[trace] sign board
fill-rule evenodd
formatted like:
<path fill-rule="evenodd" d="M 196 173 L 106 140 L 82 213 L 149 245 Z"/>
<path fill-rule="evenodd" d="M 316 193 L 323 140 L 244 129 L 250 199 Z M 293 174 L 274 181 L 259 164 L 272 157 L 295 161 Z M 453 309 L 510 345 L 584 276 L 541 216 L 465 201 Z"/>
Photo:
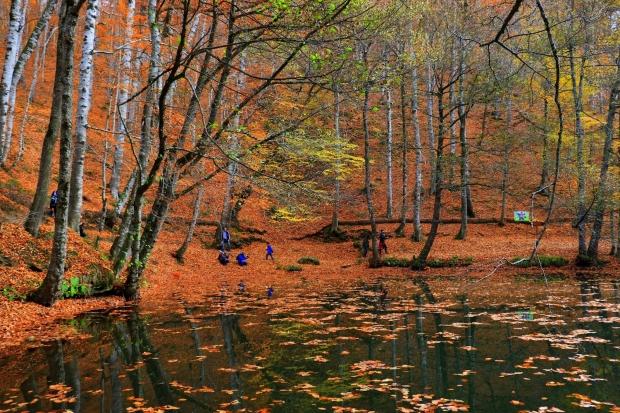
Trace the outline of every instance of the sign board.
<path fill-rule="evenodd" d="M 531 223 L 529 211 L 514 211 L 514 221 L 516 222 Z"/>

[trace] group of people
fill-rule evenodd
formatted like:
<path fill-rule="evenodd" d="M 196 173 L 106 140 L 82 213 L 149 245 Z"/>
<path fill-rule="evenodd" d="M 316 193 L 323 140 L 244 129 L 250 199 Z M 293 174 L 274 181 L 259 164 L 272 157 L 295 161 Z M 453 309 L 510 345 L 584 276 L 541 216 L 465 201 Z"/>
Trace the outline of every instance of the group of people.
<path fill-rule="evenodd" d="M 243 280 L 240 280 L 239 284 L 238 285 L 238 291 L 240 294 L 244 294 L 248 291 L 246 285 Z M 266 292 L 267 298 L 272 298 L 274 294 L 274 289 L 272 285 L 270 285 L 266 287 Z"/>
<path fill-rule="evenodd" d="M 378 237 L 379 244 L 378 245 L 379 254 L 388 253 L 387 245 L 386 241 L 388 237 L 384 230 L 380 230 Z M 369 233 L 365 233 L 362 239 L 361 248 L 361 252 L 363 257 L 367 256 L 370 246 L 371 235 Z"/>
<path fill-rule="evenodd" d="M 232 248 L 231 239 L 231 235 L 227 227 L 224 227 L 221 233 L 221 246 L 217 258 L 220 264 L 227 265 L 230 261 L 230 256 L 229 252 Z M 235 260 L 239 266 L 247 266 L 249 259 L 249 255 L 242 250 L 236 255 Z M 274 251 L 273 246 L 269 243 L 267 243 L 266 248 L 266 252 L 265 259 L 269 259 L 274 260 Z"/>

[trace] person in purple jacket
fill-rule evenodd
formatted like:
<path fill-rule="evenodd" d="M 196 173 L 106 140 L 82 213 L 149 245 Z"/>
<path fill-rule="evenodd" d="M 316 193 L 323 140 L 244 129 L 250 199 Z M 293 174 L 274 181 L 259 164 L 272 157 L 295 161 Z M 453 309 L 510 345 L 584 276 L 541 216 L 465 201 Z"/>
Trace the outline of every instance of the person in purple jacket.
<path fill-rule="evenodd" d="M 270 243 L 267 243 L 266 252 L 266 259 L 272 258 L 270 259 L 274 260 L 273 254 L 274 252 L 273 248 Z"/>

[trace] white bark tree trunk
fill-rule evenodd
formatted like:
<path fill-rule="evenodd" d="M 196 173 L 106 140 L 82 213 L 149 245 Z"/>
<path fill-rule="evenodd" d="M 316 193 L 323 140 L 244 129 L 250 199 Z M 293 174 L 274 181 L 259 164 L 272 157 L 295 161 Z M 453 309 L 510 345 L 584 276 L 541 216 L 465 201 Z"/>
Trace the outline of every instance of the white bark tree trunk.
<path fill-rule="evenodd" d="M 436 190 L 436 181 L 435 177 L 436 167 L 435 138 L 433 116 L 433 110 L 434 100 L 433 91 L 434 87 L 433 68 L 431 61 L 427 62 L 427 79 L 426 83 L 427 105 L 427 129 L 428 137 L 429 157 L 431 173 L 430 182 L 430 193 L 434 194 Z"/>
<path fill-rule="evenodd" d="M 135 8 L 135 0 L 127 0 L 127 10 L 125 36 L 127 43 L 124 48 L 121 63 L 121 78 L 118 101 L 116 102 L 119 119 L 115 141 L 112 171 L 110 182 L 110 191 L 113 201 L 118 201 L 123 161 L 124 151 L 125 137 L 129 132 L 126 128 L 128 109 L 128 103 L 122 104 L 129 98 L 131 84 L 132 50 L 131 41 L 133 37 L 133 28 Z"/>
<path fill-rule="evenodd" d="M 421 217 L 421 206 L 422 202 L 421 195 L 423 187 L 422 170 L 423 157 L 422 148 L 420 128 L 419 115 L 418 80 L 418 75 L 417 68 L 413 67 L 411 75 L 412 83 L 412 109 L 414 136 L 415 154 L 415 180 L 413 196 L 413 230 L 412 239 L 417 242 L 422 241 L 422 230 L 420 221 Z"/>
<path fill-rule="evenodd" d="M 82 55 L 79 70 L 78 103 L 76 116 L 75 149 L 73 160 L 69 206 L 69 227 L 78 232 L 82 214 L 83 183 L 85 152 L 87 145 L 87 134 L 88 118 L 91 104 L 93 69 L 93 55 L 95 43 L 96 24 L 99 12 L 99 0 L 88 0 L 82 48 Z"/>
<path fill-rule="evenodd" d="M 386 214 L 387 218 L 392 218 L 393 212 L 393 164 L 392 160 L 393 144 L 393 119 L 392 96 L 391 87 L 386 87 L 384 92 L 386 105 L 386 172 L 387 186 L 386 190 L 387 194 L 386 205 Z"/>
<path fill-rule="evenodd" d="M 11 85 L 14 71 L 20 46 L 20 34 L 23 29 L 22 20 L 23 0 L 12 0 L 9 15 L 8 28 L 6 38 L 5 56 L 2 76 L 0 79 L 0 163 L 3 163 L 6 158 L 5 151 L 5 132 L 11 93 Z"/>

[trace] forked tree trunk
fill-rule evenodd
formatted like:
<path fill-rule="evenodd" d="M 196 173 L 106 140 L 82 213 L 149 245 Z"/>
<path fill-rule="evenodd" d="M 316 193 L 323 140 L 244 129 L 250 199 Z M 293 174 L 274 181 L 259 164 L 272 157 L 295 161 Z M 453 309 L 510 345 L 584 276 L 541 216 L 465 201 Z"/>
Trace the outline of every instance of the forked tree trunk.
<path fill-rule="evenodd" d="M 422 165 L 423 159 L 421 138 L 419 118 L 418 83 L 418 76 L 417 69 L 415 66 L 412 70 L 412 111 L 414 135 L 415 153 L 415 180 L 413 196 L 413 229 L 412 240 L 418 242 L 422 240 L 422 230 L 420 221 L 421 217 L 421 207 L 422 201 L 421 196 L 423 187 L 422 174 Z"/>
<path fill-rule="evenodd" d="M 434 177 L 435 181 L 434 186 L 435 188 L 432 221 L 430 231 L 423 247 L 418 257 L 413 260 L 413 269 L 420 269 L 424 268 L 438 232 L 440 221 L 441 211 L 443 171 L 442 165 L 443 163 L 443 155 L 445 128 L 444 98 L 445 88 L 439 88 L 437 100 L 438 118 L 438 127 L 436 153 L 437 157 L 435 167 Z"/>
<path fill-rule="evenodd" d="M 184 256 L 193 238 L 194 233 L 197 221 L 199 217 L 204 193 L 204 185 L 201 185 L 198 190 L 194 201 L 192 218 L 185 238 L 182 244 L 174 254 L 174 256 L 180 263 L 184 263 Z"/>
<path fill-rule="evenodd" d="M 542 130 L 543 138 L 542 160 L 541 173 L 541 177 L 539 186 L 538 190 L 542 191 L 543 194 L 548 195 L 549 191 L 546 189 L 549 176 L 549 168 L 550 164 L 549 155 L 549 107 L 548 100 L 545 96 L 543 99 L 543 126 Z"/>
<path fill-rule="evenodd" d="M 75 150 L 73 157 L 69 204 L 69 227 L 75 231 L 79 231 L 82 213 L 83 192 L 84 163 L 87 144 L 87 134 L 88 118 L 91 105 L 94 43 L 96 26 L 99 10 L 99 0 L 88 0 L 82 48 L 82 54 L 79 71 L 78 104 L 76 117 Z"/>
<path fill-rule="evenodd" d="M 34 198 L 30 207 L 29 212 L 24 224 L 24 228 L 33 236 L 38 236 L 40 227 L 48 202 L 48 193 L 51 180 L 51 172 L 55 145 L 61 125 L 61 118 L 64 81 L 62 78 L 66 69 L 65 67 L 69 58 L 66 54 L 64 49 L 60 46 L 61 40 L 66 34 L 59 29 L 57 47 L 58 53 L 56 59 L 56 71 L 53 92 L 51 110 L 48 126 L 43 142 L 39 162 L 39 169 L 37 183 Z M 61 7 L 67 7 L 67 1 L 73 2 L 70 0 L 65 0 Z M 82 0 L 78 0 L 81 6 Z"/>
<path fill-rule="evenodd" d="M 62 90 L 61 109 L 59 176 L 58 181 L 58 201 L 55 219 L 55 226 L 53 244 L 47 274 L 43 282 L 34 294 L 34 301 L 47 306 L 52 306 L 60 296 L 60 283 L 64 276 L 68 235 L 68 210 L 71 168 L 72 141 L 73 57 L 75 30 L 79 12 L 84 0 L 63 0 L 62 8 L 60 16 L 60 26 L 57 55 L 58 59 L 56 79 L 61 82 L 60 90 Z"/>

